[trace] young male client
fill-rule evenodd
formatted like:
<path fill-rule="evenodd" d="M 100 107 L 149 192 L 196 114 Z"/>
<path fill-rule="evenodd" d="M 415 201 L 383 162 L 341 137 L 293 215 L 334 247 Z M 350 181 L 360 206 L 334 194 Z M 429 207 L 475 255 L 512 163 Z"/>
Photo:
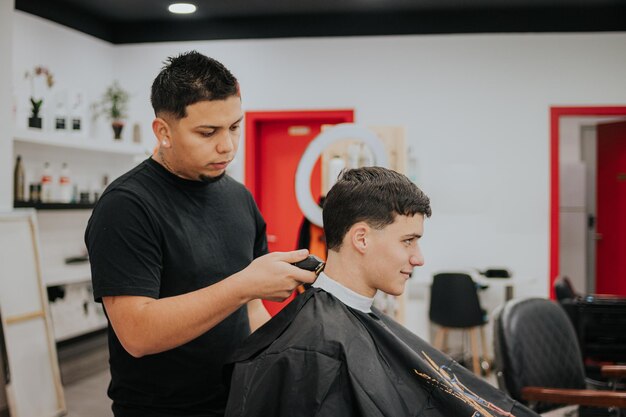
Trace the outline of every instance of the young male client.
<path fill-rule="evenodd" d="M 383 168 L 371 167 L 346 171 L 327 195 L 323 215 L 328 254 L 326 268 L 313 285 L 272 320 L 253 334 L 235 354 L 231 365 L 226 368 L 226 375 L 231 377 L 231 390 L 225 416 L 495 416 L 529 416 L 535 414 L 478 378 L 410 332 L 371 306 L 377 289 L 393 295 L 401 295 L 414 267 L 423 265 L 424 260 L 418 244 L 424 229 L 424 218 L 432 215 L 428 197 L 403 175 Z"/>

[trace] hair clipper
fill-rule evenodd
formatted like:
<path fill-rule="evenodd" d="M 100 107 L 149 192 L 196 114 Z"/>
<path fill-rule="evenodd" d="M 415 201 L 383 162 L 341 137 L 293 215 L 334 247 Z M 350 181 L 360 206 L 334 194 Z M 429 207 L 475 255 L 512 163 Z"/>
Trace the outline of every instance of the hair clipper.
<path fill-rule="evenodd" d="M 323 270 L 325 266 L 325 262 L 320 259 L 314 255 L 309 255 L 306 259 L 291 264 L 302 269 L 313 272 L 318 276 Z"/>

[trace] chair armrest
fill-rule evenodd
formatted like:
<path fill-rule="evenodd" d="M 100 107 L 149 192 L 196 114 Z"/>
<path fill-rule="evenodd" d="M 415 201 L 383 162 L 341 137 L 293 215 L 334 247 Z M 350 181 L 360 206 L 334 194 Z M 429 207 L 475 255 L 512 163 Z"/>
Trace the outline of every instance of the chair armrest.
<path fill-rule="evenodd" d="M 626 392 L 618 391 L 609 391 L 578 389 L 558 389 L 539 387 L 524 387 L 521 391 L 522 399 L 529 401 L 542 402 L 558 404 L 573 404 L 596 407 L 611 407 L 626 408 Z"/>
<path fill-rule="evenodd" d="M 606 377 L 613 378 L 626 378 L 626 365 L 605 365 L 601 367 L 601 374 Z"/>

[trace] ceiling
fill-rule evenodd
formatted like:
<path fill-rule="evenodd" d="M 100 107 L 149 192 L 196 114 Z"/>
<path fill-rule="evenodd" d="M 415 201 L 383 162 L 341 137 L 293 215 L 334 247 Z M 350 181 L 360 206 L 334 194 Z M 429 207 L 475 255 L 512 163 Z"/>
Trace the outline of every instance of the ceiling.
<path fill-rule="evenodd" d="M 147 42 L 224 39 L 336 36 L 392 35 L 405 34 L 544 32 L 626 31 L 626 0 L 179 0 L 195 3 L 199 9 L 192 15 L 172 15 L 167 10 L 170 0 L 15 0 L 15 8 L 59 23 L 116 44 Z"/>

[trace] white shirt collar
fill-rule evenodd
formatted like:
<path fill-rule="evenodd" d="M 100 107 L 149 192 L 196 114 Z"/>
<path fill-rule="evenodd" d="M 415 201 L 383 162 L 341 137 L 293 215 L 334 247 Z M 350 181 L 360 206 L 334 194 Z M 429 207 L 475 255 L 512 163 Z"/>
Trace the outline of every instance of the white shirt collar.
<path fill-rule="evenodd" d="M 331 294 L 346 305 L 354 309 L 367 313 L 371 313 L 371 308 L 374 298 L 365 297 L 344 286 L 331 278 L 322 271 L 311 287 L 319 288 Z"/>

